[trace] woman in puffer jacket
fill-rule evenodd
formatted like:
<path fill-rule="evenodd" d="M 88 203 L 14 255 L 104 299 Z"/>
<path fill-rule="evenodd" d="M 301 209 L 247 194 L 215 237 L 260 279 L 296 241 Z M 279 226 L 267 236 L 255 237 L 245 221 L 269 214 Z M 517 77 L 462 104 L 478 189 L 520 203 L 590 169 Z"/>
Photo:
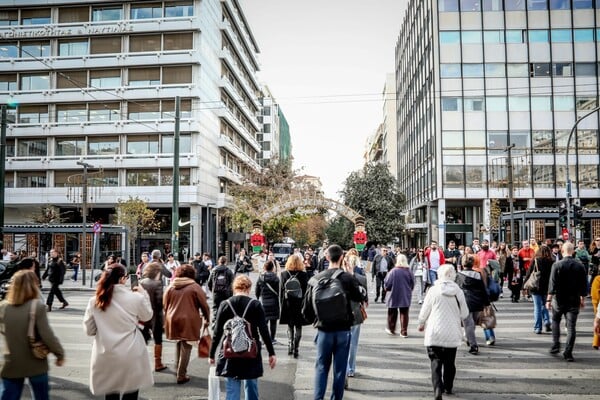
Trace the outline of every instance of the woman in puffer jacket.
<path fill-rule="evenodd" d="M 275 272 L 275 265 L 273 261 L 268 261 L 263 266 L 264 272 L 258 278 L 255 290 L 256 298 L 260 300 L 263 306 L 265 313 L 265 317 L 268 323 L 271 340 L 275 344 L 277 343 L 275 339 L 277 326 L 280 315 L 280 282 L 279 278 Z"/>

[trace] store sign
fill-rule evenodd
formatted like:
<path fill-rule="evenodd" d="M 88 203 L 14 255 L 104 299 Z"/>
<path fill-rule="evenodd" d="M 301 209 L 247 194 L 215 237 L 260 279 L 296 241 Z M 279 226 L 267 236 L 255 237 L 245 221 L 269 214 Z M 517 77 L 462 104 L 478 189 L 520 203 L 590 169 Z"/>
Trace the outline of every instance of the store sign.
<path fill-rule="evenodd" d="M 0 38 L 4 39 L 41 38 L 60 37 L 75 36 L 79 35 L 83 36 L 101 34 L 120 34 L 134 31 L 132 24 L 122 23 L 107 25 L 93 26 L 64 27 L 48 26 L 36 29 L 27 28 L 23 29 L 13 28 L 0 31 Z"/>

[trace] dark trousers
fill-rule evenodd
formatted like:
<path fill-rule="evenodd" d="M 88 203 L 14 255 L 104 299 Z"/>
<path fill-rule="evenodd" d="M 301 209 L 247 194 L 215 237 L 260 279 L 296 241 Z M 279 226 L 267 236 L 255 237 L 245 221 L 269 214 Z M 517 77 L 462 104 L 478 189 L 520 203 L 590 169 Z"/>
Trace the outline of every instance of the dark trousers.
<path fill-rule="evenodd" d="M 52 283 L 51 285 L 51 289 L 48 295 L 46 303 L 48 306 L 52 306 L 54 299 L 55 294 L 57 298 L 61 303 L 66 303 L 66 301 L 63 296 L 59 286 L 61 284 L 57 283 Z"/>
<path fill-rule="evenodd" d="M 406 335 L 408 326 L 409 318 L 409 307 L 403 307 L 399 308 L 388 308 L 387 320 L 388 324 L 388 328 L 391 332 L 396 333 L 396 328 L 398 316 L 398 311 L 400 314 L 400 332 L 402 335 Z"/>
<path fill-rule="evenodd" d="M 447 348 L 435 346 L 428 346 L 427 349 L 428 355 L 431 362 L 432 385 L 435 393 L 443 393 L 444 390 L 451 391 L 453 387 L 453 383 L 456 372 L 455 361 L 457 348 Z"/>
<path fill-rule="evenodd" d="M 386 294 L 386 291 L 384 285 L 384 281 L 387 274 L 387 272 L 377 272 L 376 277 L 375 275 L 376 281 L 376 299 L 379 299 L 381 293 L 381 297 L 382 303 L 385 298 Z"/>
<path fill-rule="evenodd" d="M 562 316 L 564 315 L 566 320 L 567 334 L 566 345 L 564 353 L 566 355 L 572 355 L 573 350 L 576 337 L 576 325 L 579 312 L 579 306 L 559 306 L 555 300 L 552 304 L 552 334 L 554 346 L 560 346 L 560 325 Z"/>
<path fill-rule="evenodd" d="M 277 319 L 273 319 L 268 321 L 269 325 L 269 330 L 272 342 L 275 339 L 277 328 L 277 326 L 279 321 Z"/>
<path fill-rule="evenodd" d="M 135 392 L 124 393 L 122 397 L 119 393 L 109 394 L 105 395 L 105 400 L 137 400 L 139 391 L 133 391 Z"/>

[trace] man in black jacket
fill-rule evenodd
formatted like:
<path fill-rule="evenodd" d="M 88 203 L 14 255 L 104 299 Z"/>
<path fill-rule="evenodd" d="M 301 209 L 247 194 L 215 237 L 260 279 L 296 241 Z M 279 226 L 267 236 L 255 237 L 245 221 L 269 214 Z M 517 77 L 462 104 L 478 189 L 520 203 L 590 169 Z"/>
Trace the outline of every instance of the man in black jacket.
<path fill-rule="evenodd" d="M 546 307 L 552 311 L 552 328 L 553 344 L 550 350 L 550 354 L 556 354 L 560 352 L 560 325 L 563 314 L 566 318 L 567 332 L 567 337 L 565 350 L 563 354 L 565 360 L 571 362 L 575 361 L 572 354 L 576 336 L 576 324 L 580 308 L 584 308 L 584 300 L 587 293 L 587 280 L 586 271 L 583 265 L 580 261 L 573 257 L 574 251 L 574 245 L 570 242 L 565 242 L 562 247 L 563 256 L 562 260 L 554 263 L 552 267 L 547 298 Z"/>
<path fill-rule="evenodd" d="M 390 255 L 387 247 L 383 247 L 381 250 L 381 254 L 376 255 L 373 260 L 372 269 L 372 276 L 376 282 L 376 296 L 374 301 L 377 302 L 379 298 L 381 292 L 381 302 L 384 303 L 385 301 L 386 291 L 384 285 L 384 281 L 388 271 L 393 270 L 395 262 L 394 258 Z"/>
<path fill-rule="evenodd" d="M 58 252 L 54 249 L 50 249 L 50 260 L 47 268 L 42 277 L 45 281 L 47 277 L 51 285 L 51 289 L 48 295 L 46 303 L 48 312 L 52 311 L 52 306 L 55 294 L 62 305 L 59 309 L 63 309 L 69 305 L 63 296 L 59 286 L 63 283 L 66 270 L 66 266 L 61 257 L 60 259 Z"/>

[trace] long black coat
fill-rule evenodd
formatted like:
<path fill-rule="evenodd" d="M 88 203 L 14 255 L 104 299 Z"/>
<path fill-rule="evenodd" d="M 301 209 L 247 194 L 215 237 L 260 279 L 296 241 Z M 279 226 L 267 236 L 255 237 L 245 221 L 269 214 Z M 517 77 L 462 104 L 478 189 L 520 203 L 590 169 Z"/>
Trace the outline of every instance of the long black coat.
<path fill-rule="evenodd" d="M 285 289 L 285 282 L 291 278 L 291 274 L 297 274 L 297 279 L 299 280 L 302 290 L 302 298 L 305 295 L 308 282 L 308 274 L 304 271 L 297 271 L 291 272 L 286 270 L 281 273 L 281 292 L 280 297 L 282 300 L 281 307 L 282 305 L 280 323 L 282 324 L 299 326 L 311 324 L 305 320 L 302 314 L 302 305 L 303 299 L 293 299 L 287 300 L 284 295 Z"/>
<path fill-rule="evenodd" d="M 477 312 L 482 311 L 484 307 L 490 304 L 489 298 L 487 294 L 483 280 L 474 278 L 464 274 L 463 272 L 457 273 L 456 282 L 463 291 L 464 293 L 466 302 L 468 306 L 469 312 Z"/>
<path fill-rule="evenodd" d="M 276 274 L 272 272 L 266 272 L 260 275 L 257 281 L 255 292 L 256 298 L 260 300 L 264 308 L 266 321 L 267 320 L 279 319 L 280 315 L 280 281 Z"/>

